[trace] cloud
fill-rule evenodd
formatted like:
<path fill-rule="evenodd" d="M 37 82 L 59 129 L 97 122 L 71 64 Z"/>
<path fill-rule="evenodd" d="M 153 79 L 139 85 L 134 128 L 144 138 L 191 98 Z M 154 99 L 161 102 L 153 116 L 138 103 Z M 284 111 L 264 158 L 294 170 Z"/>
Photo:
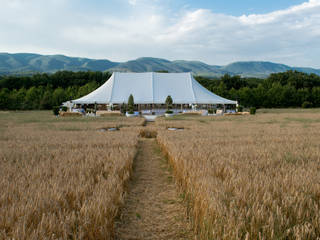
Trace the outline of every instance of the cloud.
<path fill-rule="evenodd" d="M 129 4 L 134 6 L 135 5 L 137 4 L 137 0 L 129 0 Z"/>
<path fill-rule="evenodd" d="M 300 5 L 294 6 L 284 10 L 275 11 L 267 14 L 263 14 L 259 15 L 253 14 L 247 16 L 245 15 L 241 16 L 240 19 L 243 23 L 257 25 L 255 24 L 271 23 L 278 20 L 283 19 L 285 20 L 288 16 L 289 17 L 293 15 L 299 15 L 304 14 L 305 17 L 308 12 L 314 13 L 314 9 L 320 6 L 320 1 L 318 0 L 311 0 L 308 2 L 303 3 Z"/>
<path fill-rule="evenodd" d="M 143 0 L 129 0 L 114 1 L 114 9 L 108 9 L 115 14 L 105 14 L 101 11 L 88 13 L 85 5 L 79 5 L 77 0 L 47 0 L 46 2 L 38 0 L 0 0 L 1 7 L 0 12 L 0 51 L 55 53 L 98 58 L 106 58 L 118 61 L 122 61 L 144 56 L 162 57 L 172 59 L 180 59 L 201 60 L 211 64 L 224 64 L 240 60 L 263 60 L 279 62 L 291 65 L 320 67 L 319 57 L 320 53 L 320 0 L 312 0 L 296 6 L 266 14 L 258 14 L 244 15 L 239 17 L 216 13 L 206 9 L 189 10 L 185 8 L 179 11 L 168 8 L 170 1 L 162 0 L 147 1 Z M 132 10 L 126 9 L 125 4 L 135 6 Z"/>

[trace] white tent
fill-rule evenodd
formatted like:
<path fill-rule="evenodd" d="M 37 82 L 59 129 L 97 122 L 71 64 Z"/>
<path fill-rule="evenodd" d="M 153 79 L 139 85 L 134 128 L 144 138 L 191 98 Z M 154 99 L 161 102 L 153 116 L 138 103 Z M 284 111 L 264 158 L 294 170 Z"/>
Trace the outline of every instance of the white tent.
<path fill-rule="evenodd" d="M 135 104 L 164 104 L 168 94 L 172 97 L 174 104 L 236 104 L 236 101 L 229 100 L 221 97 L 209 91 L 201 85 L 192 77 L 191 73 L 157 73 L 153 72 L 143 73 L 126 73 L 114 72 L 112 76 L 104 84 L 94 91 L 87 95 L 78 99 L 71 101 L 76 104 L 118 104 L 127 103 L 129 95 L 133 95 Z"/>

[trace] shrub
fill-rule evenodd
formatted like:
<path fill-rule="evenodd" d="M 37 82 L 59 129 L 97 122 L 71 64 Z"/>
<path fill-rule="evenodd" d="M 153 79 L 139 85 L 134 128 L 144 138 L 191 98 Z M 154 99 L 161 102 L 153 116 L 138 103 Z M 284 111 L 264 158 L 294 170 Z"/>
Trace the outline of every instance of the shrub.
<path fill-rule="evenodd" d="M 314 105 L 310 102 L 308 101 L 305 101 L 304 103 L 303 101 L 302 108 L 310 108 Z"/>
<path fill-rule="evenodd" d="M 129 112 L 133 112 L 134 108 L 134 98 L 132 94 L 131 93 L 128 99 L 128 105 L 129 113 L 131 114 L 133 114 Z"/>
<path fill-rule="evenodd" d="M 214 112 L 214 110 L 212 109 L 208 109 L 208 114 L 213 114 Z"/>
<path fill-rule="evenodd" d="M 59 106 L 55 106 L 51 109 L 53 110 L 53 114 L 56 116 L 60 115 L 59 114 Z"/>
<path fill-rule="evenodd" d="M 125 114 L 127 110 L 127 105 L 126 107 L 125 103 L 123 103 L 120 109 L 122 114 Z"/>
<path fill-rule="evenodd" d="M 168 95 L 165 101 L 165 102 L 167 106 L 167 110 L 171 109 L 172 108 L 173 100 L 171 96 L 169 95 Z"/>
<path fill-rule="evenodd" d="M 251 107 L 250 110 L 250 114 L 253 115 L 256 113 L 256 107 Z"/>
<path fill-rule="evenodd" d="M 243 110 L 243 106 L 242 105 L 238 105 L 237 110 L 238 112 L 242 112 Z"/>
<path fill-rule="evenodd" d="M 172 110 L 168 110 L 164 113 L 171 114 L 173 114 L 173 111 Z"/>
<path fill-rule="evenodd" d="M 67 112 L 68 108 L 65 106 L 64 106 L 61 108 L 63 112 Z"/>

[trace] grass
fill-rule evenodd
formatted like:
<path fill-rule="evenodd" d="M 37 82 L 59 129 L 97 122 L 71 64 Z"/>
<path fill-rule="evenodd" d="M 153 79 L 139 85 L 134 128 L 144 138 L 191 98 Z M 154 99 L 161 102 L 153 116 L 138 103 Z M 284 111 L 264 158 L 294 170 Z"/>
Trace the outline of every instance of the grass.
<path fill-rule="evenodd" d="M 199 123 L 199 119 L 189 120 L 180 119 L 175 121 L 175 125 L 184 126 L 186 131 L 176 132 L 165 131 L 168 121 L 161 119 L 156 123 L 159 129 L 157 139 L 163 150 L 167 153 L 175 175 L 190 207 L 189 212 L 201 239 L 315 239 L 320 236 L 320 134 L 319 110 L 293 110 L 289 109 L 284 111 L 278 110 L 252 116 L 241 116 L 243 121 L 233 120 L 221 116 L 218 121 L 208 121 L 206 125 Z"/>
<path fill-rule="evenodd" d="M 270 109 L 257 109 L 257 113 L 276 113 L 280 114 L 295 113 L 302 113 L 300 112 L 307 113 L 320 113 L 320 108 L 300 109 L 302 108 L 272 108 Z"/>
<path fill-rule="evenodd" d="M 139 130 L 143 120 L 114 117 L 110 118 L 80 118 L 71 119 L 54 117 L 50 112 L 44 111 L 16 112 L 0 113 L 1 136 L 0 143 L 0 239 L 112 239 L 113 231 L 113 222 L 119 207 L 123 202 L 124 183 L 128 180 L 136 152 Z M 112 126 L 116 123 L 127 126 L 116 132 L 98 132 L 97 129 L 108 126 Z"/>
<path fill-rule="evenodd" d="M 201 239 L 317 239 L 320 235 L 320 109 L 274 109 L 260 110 L 253 116 L 204 117 L 200 116 L 176 116 L 172 118 L 158 118 L 154 126 L 148 126 L 148 131 L 140 129 L 145 120 L 138 118 L 126 118 L 114 116 L 99 118 L 57 118 L 47 111 L 13 112 L 0 112 L 0 239 L 112 239 L 114 219 L 123 200 L 124 184 L 128 180 L 137 151 L 138 137 L 156 137 L 161 149 L 165 152 L 175 178 L 181 189 L 180 198 L 185 201 L 194 226 Z M 101 132 L 97 130 L 109 127 L 119 127 L 120 131 L 110 132 Z M 167 131 L 168 127 L 184 128 L 184 131 Z M 142 217 L 136 212 L 137 219 Z"/>

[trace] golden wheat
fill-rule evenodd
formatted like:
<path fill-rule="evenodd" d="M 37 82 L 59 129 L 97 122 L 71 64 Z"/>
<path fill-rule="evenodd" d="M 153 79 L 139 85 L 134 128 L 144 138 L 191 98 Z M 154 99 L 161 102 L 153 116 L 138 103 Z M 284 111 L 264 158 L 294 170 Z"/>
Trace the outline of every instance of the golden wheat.
<path fill-rule="evenodd" d="M 175 175 L 191 204 L 190 213 L 193 217 L 195 227 L 202 239 L 319 239 L 320 233 L 320 114 L 314 113 L 295 113 L 275 114 L 269 113 L 253 116 L 183 118 L 176 120 L 158 120 L 157 125 L 159 129 L 157 137 L 158 142 L 167 153 L 174 170 Z M 167 131 L 166 127 L 184 127 L 185 131 Z"/>
<path fill-rule="evenodd" d="M 136 153 L 136 148 L 139 131 L 138 126 L 142 124 L 141 119 L 132 119 L 118 118 L 90 120 L 86 119 L 57 119 L 46 112 L 42 113 L 0 113 L 0 132 L 0 239 L 112 239 L 113 223 L 119 207 L 123 200 L 124 184 L 129 177 L 133 160 Z M 120 131 L 110 132 L 99 132 L 99 128 L 120 127 Z"/>

